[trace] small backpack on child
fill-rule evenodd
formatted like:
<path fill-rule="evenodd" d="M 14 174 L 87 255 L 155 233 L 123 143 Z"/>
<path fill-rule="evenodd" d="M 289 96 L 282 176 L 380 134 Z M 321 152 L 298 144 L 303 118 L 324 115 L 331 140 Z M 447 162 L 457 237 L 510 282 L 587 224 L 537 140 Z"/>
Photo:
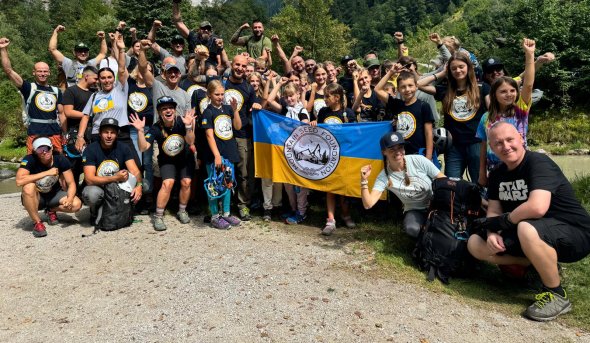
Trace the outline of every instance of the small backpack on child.
<path fill-rule="evenodd" d="M 433 181 L 433 197 L 430 204 L 428 218 L 420 233 L 413 256 L 421 269 L 427 272 L 429 282 L 437 278 L 447 285 L 451 276 L 458 275 L 470 265 L 472 258 L 467 249 L 467 239 L 469 238 L 472 221 L 481 214 L 481 199 L 478 186 L 465 180 L 450 178 L 438 178 Z"/>

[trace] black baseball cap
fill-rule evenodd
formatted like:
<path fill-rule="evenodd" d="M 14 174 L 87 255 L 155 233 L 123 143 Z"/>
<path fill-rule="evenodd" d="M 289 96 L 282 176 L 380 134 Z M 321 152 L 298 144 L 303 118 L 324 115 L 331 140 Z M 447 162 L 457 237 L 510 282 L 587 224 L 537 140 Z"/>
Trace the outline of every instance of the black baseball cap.
<path fill-rule="evenodd" d="M 185 42 L 184 38 L 180 35 L 176 35 L 171 39 L 171 43 L 174 43 L 179 42 L 183 44 L 185 44 Z"/>
<path fill-rule="evenodd" d="M 163 105 L 167 104 L 171 104 L 175 106 L 176 108 L 177 104 L 174 98 L 167 96 L 163 96 L 159 98 L 158 97 L 156 108 L 158 109 Z"/>
<path fill-rule="evenodd" d="M 75 45 L 74 50 L 77 51 L 89 51 L 89 47 L 84 43 L 83 42 L 79 42 L 79 43 Z"/>
<path fill-rule="evenodd" d="M 119 121 L 114 118 L 106 118 L 102 120 L 99 127 L 99 130 L 101 130 L 105 127 L 115 127 L 117 130 L 118 132 L 119 128 Z"/>
<path fill-rule="evenodd" d="M 383 135 L 380 140 L 380 144 L 381 150 L 384 150 L 391 147 L 398 145 L 405 145 L 405 140 L 402 134 L 398 132 L 391 132 Z"/>
<path fill-rule="evenodd" d="M 353 57 L 349 55 L 344 55 L 346 56 L 342 57 L 341 62 L 342 65 L 346 64 L 349 61 L 354 59 Z"/>
<path fill-rule="evenodd" d="M 482 66 L 484 73 L 489 73 L 492 69 L 496 69 L 498 67 L 504 69 L 504 65 L 500 59 L 491 57 L 484 61 Z"/>

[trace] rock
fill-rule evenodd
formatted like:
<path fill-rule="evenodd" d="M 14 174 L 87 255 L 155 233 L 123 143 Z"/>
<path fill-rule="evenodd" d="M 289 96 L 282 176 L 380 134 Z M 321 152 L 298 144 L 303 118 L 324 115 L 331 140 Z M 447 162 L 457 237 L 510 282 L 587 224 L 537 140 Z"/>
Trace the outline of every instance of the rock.
<path fill-rule="evenodd" d="M 10 161 L 10 162 L 15 163 L 19 160 L 15 157 L 13 157 Z"/>
<path fill-rule="evenodd" d="M 10 178 L 15 176 L 16 175 L 16 171 L 9 169 L 0 169 L 0 180 L 2 180 Z"/>
<path fill-rule="evenodd" d="M 535 151 L 542 154 L 547 154 L 547 152 L 543 149 L 539 149 Z"/>

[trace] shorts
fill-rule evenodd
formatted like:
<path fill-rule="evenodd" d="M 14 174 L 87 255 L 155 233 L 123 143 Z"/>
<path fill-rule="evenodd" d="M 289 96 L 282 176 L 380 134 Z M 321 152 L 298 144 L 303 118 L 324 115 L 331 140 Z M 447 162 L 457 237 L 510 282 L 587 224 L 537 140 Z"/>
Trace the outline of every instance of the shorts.
<path fill-rule="evenodd" d="M 554 218 L 540 218 L 538 219 L 532 219 L 524 220 L 534 227 L 543 241 L 556 250 L 559 262 L 570 263 L 578 261 L 587 256 L 590 252 L 590 230 L 586 230 L 561 221 Z M 520 245 L 516 230 L 504 231 L 500 234 L 503 237 L 506 250 L 503 254 L 507 254 L 513 256 L 525 256 Z M 485 240 L 487 239 L 487 232 L 476 233 Z"/>
<path fill-rule="evenodd" d="M 57 134 L 55 135 L 47 136 L 50 140 L 53 146 L 53 154 L 61 154 L 63 151 L 63 146 L 62 148 L 63 143 L 62 136 L 61 134 Z M 26 144 L 27 150 L 27 154 L 33 154 L 32 143 L 37 137 L 43 136 L 41 135 L 29 135 L 27 138 Z"/>
<path fill-rule="evenodd" d="M 191 168 L 190 163 L 179 166 L 172 164 L 168 164 L 160 165 L 159 169 L 160 169 L 161 180 L 172 179 L 176 179 L 177 174 L 179 176 L 179 180 L 183 179 L 188 178 L 192 179 L 194 168 L 194 164 Z"/>
<path fill-rule="evenodd" d="M 60 200 L 65 197 L 67 197 L 67 192 L 63 191 L 64 190 L 60 190 L 54 193 L 39 193 L 39 203 L 38 210 L 50 209 L 60 207 Z M 21 196 L 21 204 L 23 204 L 22 195 Z"/>

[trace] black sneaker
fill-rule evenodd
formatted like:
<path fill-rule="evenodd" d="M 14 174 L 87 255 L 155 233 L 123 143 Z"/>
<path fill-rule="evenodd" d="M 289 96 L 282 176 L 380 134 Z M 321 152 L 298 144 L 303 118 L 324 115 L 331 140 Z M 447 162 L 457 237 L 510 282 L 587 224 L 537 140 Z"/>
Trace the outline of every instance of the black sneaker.
<path fill-rule="evenodd" d="M 266 222 L 270 222 L 272 218 L 272 210 L 269 210 L 265 209 L 264 212 L 262 219 Z"/>

